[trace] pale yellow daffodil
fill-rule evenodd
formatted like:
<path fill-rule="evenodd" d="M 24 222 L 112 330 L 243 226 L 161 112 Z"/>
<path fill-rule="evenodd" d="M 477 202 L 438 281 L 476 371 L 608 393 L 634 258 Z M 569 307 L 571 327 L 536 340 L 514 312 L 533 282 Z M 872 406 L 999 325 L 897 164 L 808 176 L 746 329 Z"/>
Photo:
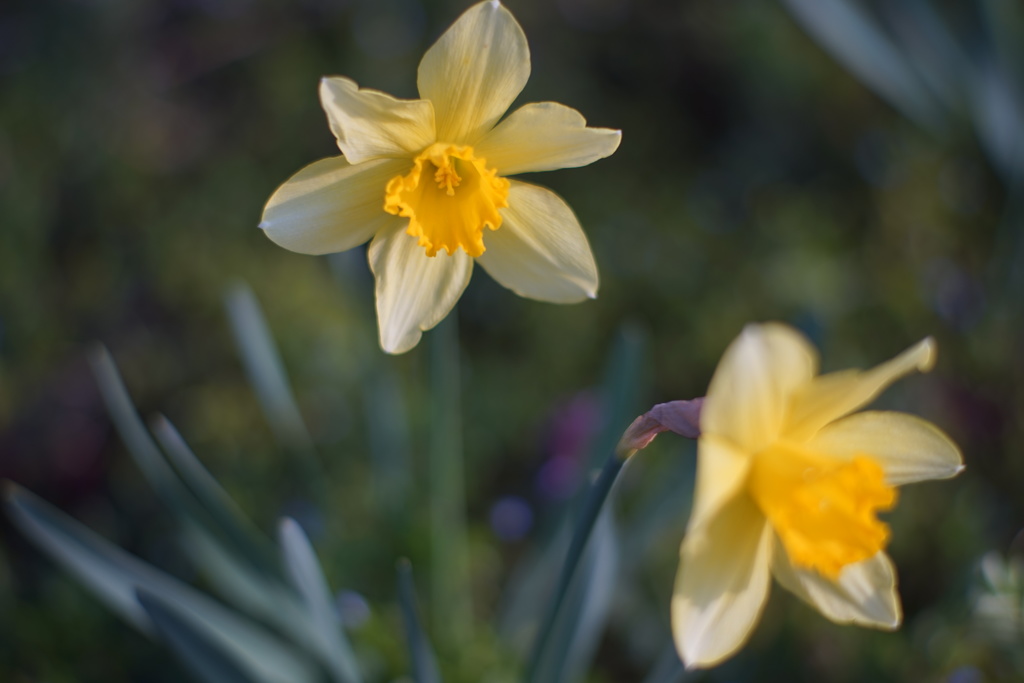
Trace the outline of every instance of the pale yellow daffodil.
<path fill-rule="evenodd" d="M 495 0 L 471 6 L 425 54 L 418 68 L 419 100 L 400 100 L 337 76 L 321 80 L 320 99 L 343 156 L 317 161 L 298 172 L 270 196 L 260 224 L 272 241 L 293 251 L 316 254 L 345 251 L 372 239 L 367 256 L 376 281 L 376 304 L 382 348 L 392 354 L 406 351 L 448 314 L 469 282 L 475 260 L 499 283 L 523 296 L 562 304 L 596 297 L 598 275 L 591 249 L 574 213 L 562 199 L 547 189 L 505 177 L 514 174 L 582 166 L 614 153 L 621 139 L 619 130 L 588 128 L 583 117 L 571 108 L 552 102 L 527 104 L 498 122 L 529 79 L 530 57 L 525 35 L 511 13 Z"/>
<path fill-rule="evenodd" d="M 726 351 L 714 375 L 701 410 L 695 497 L 672 602 L 672 627 L 678 651 L 688 667 L 710 667 L 735 653 L 751 634 L 768 595 L 771 577 L 834 621 L 894 630 L 902 619 L 893 564 L 884 552 L 890 530 L 876 515 L 895 506 L 897 486 L 918 481 L 952 477 L 963 468 L 959 448 L 933 424 L 905 413 L 872 411 L 854 413 L 899 377 L 915 370 L 928 371 L 935 362 L 935 343 L 928 338 L 886 363 L 867 371 L 850 370 L 817 376 L 818 354 L 801 334 L 782 324 L 749 325 Z"/>

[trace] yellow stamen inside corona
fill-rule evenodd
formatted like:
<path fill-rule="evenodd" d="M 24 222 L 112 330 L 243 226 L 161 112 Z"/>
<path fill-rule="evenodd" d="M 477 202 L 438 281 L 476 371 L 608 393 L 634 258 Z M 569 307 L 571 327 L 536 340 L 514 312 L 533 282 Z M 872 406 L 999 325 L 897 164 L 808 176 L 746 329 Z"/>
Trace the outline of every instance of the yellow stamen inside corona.
<path fill-rule="evenodd" d="M 771 523 L 794 566 L 815 570 L 829 579 L 837 580 L 844 566 L 868 559 L 884 548 L 890 536 L 889 527 L 877 518 L 877 512 L 892 509 L 898 499 L 895 489 L 885 483 L 883 468 L 868 455 L 858 455 L 849 461 L 839 461 L 791 444 L 778 443 L 755 455 L 748 484 L 750 493 Z"/>
<path fill-rule="evenodd" d="M 502 219 L 498 209 L 506 207 L 510 181 L 497 175 L 496 170 L 487 168 L 485 160 L 474 156 L 472 147 L 435 143 L 423 151 L 414 161 L 413 167 L 407 174 L 393 178 L 387 183 L 384 210 L 392 214 L 409 218 L 408 234 L 416 237 L 428 256 L 434 257 L 441 248 L 450 255 L 460 248 L 471 256 L 478 257 L 484 252 L 483 231 L 485 226 L 494 231 L 500 227 Z"/>

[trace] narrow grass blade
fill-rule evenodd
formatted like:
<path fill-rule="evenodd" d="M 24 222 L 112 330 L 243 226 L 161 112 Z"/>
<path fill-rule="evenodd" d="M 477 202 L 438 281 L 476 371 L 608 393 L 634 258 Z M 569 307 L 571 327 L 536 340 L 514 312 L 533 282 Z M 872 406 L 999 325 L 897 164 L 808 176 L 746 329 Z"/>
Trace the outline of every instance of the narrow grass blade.
<path fill-rule="evenodd" d="M 923 82 L 897 47 L 855 0 L 781 0 L 790 12 L 815 39 L 818 43 L 866 85 L 912 120 L 934 132 L 946 126 L 941 110 Z"/>
<path fill-rule="evenodd" d="M 979 138 L 990 160 L 1001 174 L 1005 183 L 1014 191 L 1020 191 L 1024 184 L 1024 94 L 1017 85 L 1008 79 L 1005 67 L 990 56 L 976 66 L 971 82 L 972 90 L 971 94 L 972 112 Z"/>
<path fill-rule="evenodd" d="M 623 520 L 622 547 L 623 568 L 628 572 L 645 558 L 650 557 L 649 550 L 659 541 L 664 541 L 664 534 L 670 529 L 677 529 L 676 544 L 681 537 L 691 508 L 696 465 L 695 451 L 696 444 L 686 440 L 679 440 L 683 442 L 674 448 L 673 463 L 668 467 L 656 473 L 656 483 L 643 502 L 627 520 Z"/>
<path fill-rule="evenodd" d="M 397 565 L 398 581 L 398 594 L 413 670 L 413 680 L 417 683 L 442 683 L 434 653 L 428 638 L 423 630 L 418 608 L 415 588 L 413 580 L 411 564 L 406 560 L 401 560 Z"/>
<path fill-rule="evenodd" d="M 288 635 L 291 641 L 303 646 L 320 661 L 330 673 L 335 683 L 344 683 L 361 680 L 347 639 L 341 646 L 331 634 L 331 630 L 341 627 L 333 622 L 325 629 L 321 625 L 326 619 L 314 617 L 304 597 L 292 586 L 284 584 L 242 561 L 198 526 L 190 525 L 185 528 L 184 539 L 192 560 L 204 570 L 214 589 L 241 609 L 277 627 L 280 632 Z M 346 657 L 351 665 L 345 664 Z"/>
<path fill-rule="evenodd" d="M 231 327 L 246 373 L 256 393 L 264 413 L 278 443 L 295 454 L 303 469 L 306 484 L 320 501 L 327 500 L 327 491 L 321 465 L 316 454 L 312 438 L 299 410 L 276 345 L 256 297 L 247 285 L 239 284 L 229 289 L 225 296 L 225 305 Z"/>
<path fill-rule="evenodd" d="M 530 657 L 526 679 L 531 683 L 540 683 L 544 681 L 558 681 L 551 676 L 553 671 L 560 671 L 561 667 L 557 662 L 552 663 L 549 653 L 555 650 L 556 634 L 559 614 L 569 595 L 569 590 L 597 519 L 623 466 L 623 461 L 613 454 L 607 461 L 600 475 L 588 492 L 574 530 L 565 561 L 562 566 L 552 598 L 548 603 Z"/>
<path fill-rule="evenodd" d="M 654 667 L 642 683 L 682 683 L 691 678 L 697 672 L 687 672 L 676 651 L 674 644 L 670 642 L 659 657 Z"/>
<path fill-rule="evenodd" d="M 640 412 L 642 388 L 646 385 L 646 369 L 643 360 L 648 341 L 645 330 L 631 324 L 621 326 L 617 335 L 606 366 L 600 393 L 603 428 L 596 440 L 589 459 L 590 466 L 595 469 L 602 467 L 609 453 L 614 453 L 623 433 Z"/>
<path fill-rule="evenodd" d="M 225 305 L 232 331 L 244 366 L 272 430 L 282 445 L 299 450 L 312 450 L 312 441 L 295 399 L 276 345 L 253 291 L 246 284 L 236 284 L 225 294 Z"/>
<path fill-rule="evenodd" d="M 202 515 L 195 502 L 182 487 L 178 478 L 151 437 L 137 412 L 114 362 L 109 353 L 104 347 L 97 347 L 90 357 L 90 362 L 108 411 L 114 424 L 129 452 L 146 479 L 165 505 L 180 516 L 193 517 Z"/>
<path fill-rule="evenodd" d="M 622 433 L 639 412 L 639 389 L 644 374 L 641 362 L 647 339 L 641 330 L 627 326 L 620 333 L 612 352 L 602 392 L 603 404 L 602 419 L 606 427 L 598 439 L 592 459 L 604 457 L 603 468 L 595 483 L 583 492 L 573 525 L 571 540 L 551 598 L 543 609 L 536 638 L 529 656 L 526 680 L 535 683 L 548 673 L 547 652 L 552 645 L 560 609 L 565 601 L 579 563 L 598 517 L 625 462 L 615 454 L 616 446 Z"/>
<path fill-rule="evenodd" d="M 534 680 L 540 683 L 563 683 L 580 680 L 589 666 L 601 638 L 614 594 L 619 561 L 619 550 L 610 507 L 605 507 L 598 519 L 575 576 L 565 592 L 565 597 Z"/>
<path fill-rule="evenodd" d="M 263 570 L 272 565 L 272 547 L 270 541 L 248 518 L 198 459 L 170 421 L 161 414 L 151 421 L 151 430 L 183 484 L 208 514 L 212 523 L 223 539 L 227 541 L 256 567 Z"/>
<path fill-rule="evenodd" d="M 969 76 L 969 59 L 929 0 L 903 0 L 899 2 L 882 2 L 879 7 L 892 29 L 910 65 L 918 72 L 929 89 L 944 106 L 946 111 L 966 114 L 966 99 L 968 95 L 965 83 Z"/>
<path fill-rule="evenodd" d="M 279 541 L 286 570 L 293 586 L 303 599 L 316 631 L 322 640 L 321 651 L 326 655 L 334 677 L 340 683 L 358 683 L 362 680 L 353 651 L 343 631 L 333 603 L 332 596 L 314 550 L 300 525 L 293 519 L 285 518 L 279 524 Z"/>
<path fill-rule="evenodd" d="M 162 638 L 194 674 L 199 679 L 207 683 L 255 683 L 254 679 L 250 678 L 241 666 L 236 662 L 205 634 L 196 628 L 191 617 L 181 611 L 172 603 L 167 602 L 156 595 L 140 589 L 137 593 L 137 600 L 146 612 L 151 622 Z"/>
<path fill-rule="evenodd" d="M 471 626 L 471 597 L 469 592 L 468 545 L 466 536 L 464 467 L 462 444 L 460 359 L 456 315 L 454 311 L 434 329 L 429 338 L 430 405 L 429 466 L 431 526 L 431 563 L 432 603 L 434 610 L 434 633 L 456 643 L 466 640 Z"/>
<path fill-rule="evenodd" d="M 7 513 L 17 528 L 30 540 L 73 575 L 110 608 L 141 631 L 153 636 L 154 626 L 147 613 L 136 598 L 136 589 L 143 589 L 174 604 L 194 617 L 197 628 L 238 661 L 252 678 L 260 683 L 304 683 L 316 681 L 314 668 L 293 650 L 253 623 L 179 581 L 120 549 L 32 494 L 9 482 L 5 492 Z"/>

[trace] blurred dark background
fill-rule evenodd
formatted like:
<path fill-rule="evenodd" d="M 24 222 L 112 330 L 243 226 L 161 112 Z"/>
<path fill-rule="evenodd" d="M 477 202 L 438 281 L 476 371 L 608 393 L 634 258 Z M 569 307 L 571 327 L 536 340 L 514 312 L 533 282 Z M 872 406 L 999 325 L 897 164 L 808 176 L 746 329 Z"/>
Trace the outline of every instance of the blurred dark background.
<path fill-rule="evenodd" d="M 777 590 L 752 641 L 736 660 L 706 680 L 951 681 L 1021 680 L 1021 632 L 1002 640 L 978 623 L 979 559 L 990 550 L 1013 556 L 1024 521 L 1024 320 L 1022 316 L 1021 177 L 1004 145 L 1024 138 L 1009 102 L 1020 95 L 1020 61 L 992 46 L 1024 44 L 1024 25 L 990 19 L 1012 3 L 931 3 L 966 62 L 1005 65 L 993 92 L 964 91 L 963 106 L 911 112 L 843 62 L 782 4 L 760 0 L 508 0 L 530 41 L 534 74 L 518 102 L 553 100 L 578 108 L 592 125 L 623 129 L 623 146 L 607 161 L 530 178 L 567 198 L 589 234 L 601 273 L 599 298 L 573 307 L 521 300 L 478 271 L 456 314 L 462 351 L 463 428 L 474 609 L 480 624 L 493 622 L 502 589 L 548 511 L 583 475 L 574 451 L 598 429 L 591 404 L 620 327 L 645 336 L 644 387 L 635 414 L 657 402 L 702 395 L 721 352 L 747 321 L 784 320 L 801 328 L 821 347 L 825 369 L 875 365 L 929 334 L 938 339 L 939 363 L 930 375 L 904 380 L 881 401 L 937 422 L 963 447 L 968 470 L 956 480 L 906 489 L 891 519 L 907 624 L 895 635 L 838 627 Z M 317 545 L 334 587 L 355 590 L 383 615 L 356 635 L 380 660 L 381 681 L 402 672 L 401 638 L 389 632 L 394 558 L 428 554 L 418 487 L 398 502 L 373 488 L 365 398 L 368 384 L 404 397 L 399 418 L 410 423 L 410 482 L 423 469 L 421 434 L 428 412 L 426 343 L 402 357 L 385 357 L 376 344 L 371 280 L 362 250 L 324 259 L 292 254 L 274 246 L 257 228 L 263 203 L 277 185 L 308 162 L 338 153 L 316 96 L 318 78 L 335 73 L 401 97 L 415 97 L 415 68 L 424 50 L 469 4 L 437 0 L 6 0 L 0 13 L 0 471 L 120 545 L 187 580 L 197 577 L 110 424 L 85 357 L 97 341 L 109 347 L 142 414 L 166 413 L 249 516 L 268 530 L 282 513 L 299 517 Z M 4 523 L 0 548 L 0 679 L 18 683 L 183 680 L 164 650 L 125 627 Z M 327 476 L 330 506 L 317 505 L 294 458 L 276 444 L 240 362 L 224 310 L 225 291 L 245 281 L 262 305 Z M 668 639 L 668 605 L 686 505 L 663 528 L 616 599 L 590 681 L 640 681 L 652 662 L 643 638 Z M 631 464 L 621 491 L 626 516 L 692 448 L 669 435 Z M 510 650 L 481 625 L 471 652 L 441 654 L 451 680 L 510 680 L 487 672 L 516 670 Z M 907 61 L 913 74 L 942 73 L 942 52 Z M 869 13 L 898 46 L 908 44 L 885 11 L 872 4 Z M 1008 618 L 1020 620 L 1021 596 L 1007 596 Z M 947 81 L 976 83 L 975 71 Z M 984 96 L 997 103 L 977 114 Z"/>

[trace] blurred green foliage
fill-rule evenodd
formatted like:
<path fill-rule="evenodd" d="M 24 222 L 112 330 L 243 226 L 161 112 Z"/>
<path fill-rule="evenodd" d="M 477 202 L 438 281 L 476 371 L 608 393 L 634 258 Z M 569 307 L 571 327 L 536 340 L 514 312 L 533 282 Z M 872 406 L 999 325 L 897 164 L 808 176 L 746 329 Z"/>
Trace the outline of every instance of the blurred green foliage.
<path fill-rule="evenodd" d="M 560 455 L 575 463 L 571 483 L 585 474 L 578 454 L 599 429 L 588 406 L 623 322 L 646 332 L 645 391 L 632 408 L 701 395 L 722 350 L 748 320 L 784 319 L 800 327 L 821 347 L 826 369 L 873 364 L 931 333 L 940 343 L 937 369 L 890 390 L 883 403 L 921 414 L 946 429 L 963 448 L 968 470 L 956 480 L 909 488 L 891 519 L 907 624 L 895 635 L 835 626 L 777 589 L 751 643 L 730 664 L 702 675 L 704 680 L 927 681 L 1012 681 L 1024 676 L 1019 657 L 1003 640 L 971 635 L 981 556 L 991 550 L 1019 552 L 1024 521 L 1024 338 L 1021 186 L 993 156 L 993 137 L 955 116 L 941 132 L 920 128 L 837 64 L 780 5 L 753 0 L 508 0 L 530 41 L 534 73 L 519 102 L 557 100 L 583 111 L 592 125 L 624 129 L 620 152 L 592 166 L 537 177 L 569 200 L 591 238 L 603 279 L 598 300 L 573 307 L 520 300 L 478 271 L 458 310 L 473 630 L 466 641 L 436 643 L 445 681 L 479 681 L 517 670 L 520 653 L 499 630 L 504 588 L 552 533 L 566 495 L 541 485 Z M 282 251 L 256 229 L 263 201 L 292 171 L 337 151 L 315 96 L 318 77 L 334 73 L 400 96 L 415 96 L 414 71 L 422 51 L 468 4 L 444 0 L 10 0 L 0 9 L 0 471 L 108 538 L 186 580 L 198 577 L 110 425 L 84 357 L 96 339 L 109 346 L 142 413 L 165 412 L 245 512 L 266 530 L 284 513 L 296 517 L 314 540 L 332 588 L 356 590 L 372 604 L 372 616 L 351 636 L 383 680 L 406 671 L 392 569 L 401 555 L 427 568 L 430 542 L 423 485 L 430 413 L 427 342 L 402 357 L 385 357 L 376 346 L 370 278 L 362 252 L 318 259 Z M 116 621 L 3 523 L 0 556 L 0 678 L 17 683 L 182 680 L 165 652 Z M 641 681 L 668 640 L 668 601 L 688 504 L 692 446 L 664 437 L 627 468 L 618 500 L 624 524 L 660 518 L 635 552 L 616 589 L 590 681 Z M 239 281 L 249 282 L 272 332 L 324 476 L 311 478 L 296 444 L 276 442 L 240 362 L 224 309 L 224 294 Z M 995 43 L 974 3 L 935 2 L 967 52 Z M 523 539 L 503 540 L 489 522 L 496 503 L 511 495 L 527 503 L 536 523 Z M 374 447 L 401 458 L 399 470 L 375 465 Z M 373 427 L 382 416 L 409 426 L 405 435 Z M 1008 19 L 999 44 L 1024 45 Z"/>

